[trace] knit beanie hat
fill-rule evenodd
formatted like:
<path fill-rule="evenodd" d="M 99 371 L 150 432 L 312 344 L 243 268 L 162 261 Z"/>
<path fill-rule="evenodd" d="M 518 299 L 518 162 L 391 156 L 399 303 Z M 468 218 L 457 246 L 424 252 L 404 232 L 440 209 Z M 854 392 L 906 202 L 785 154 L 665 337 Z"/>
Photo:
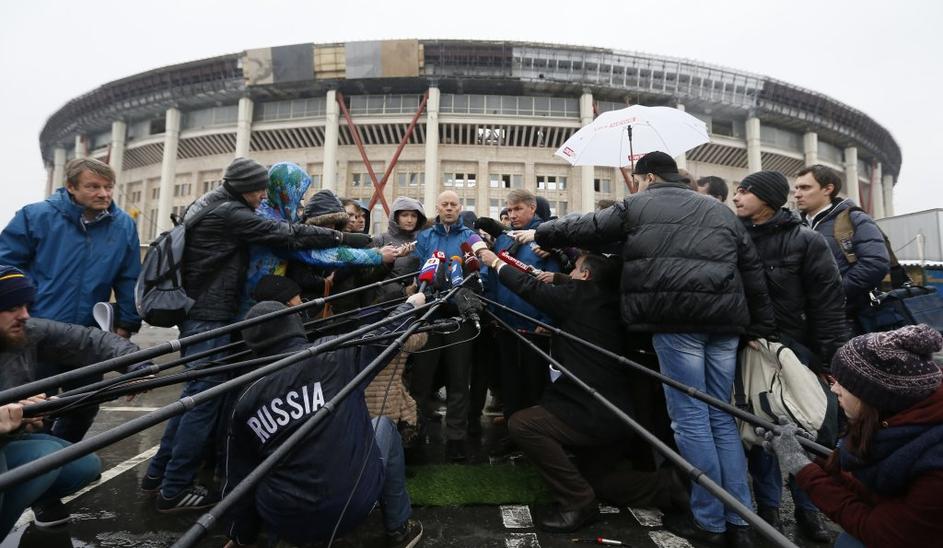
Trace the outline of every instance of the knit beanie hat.
<path fill-rule="evenodd" d="M 268 170 L 256 161 L 243 157 L 239 157 L 232 161 L 226 169 L 223 177 L 224 181 L 233 192 L 242 193 L 257 191 L 266 189 L 269 181 Z"/>
<path fill-rule="evenodd" d="M 781 173 L 777 171 L 760 171 L 747 176 L 739 183 L 738 188 L 742 188 L 752 193 L 775 210 L 782 208 L 786 203 L 788 199 L 789 189 L 789 183 L 786 177 Z"/>
<path fill-rule="evenodd" d="M 301 289 L 299 285 L 291 279 L 284 276 L 268 274 L 262 277 L 257 284 L 252 295 L 253 299 L 258 302 L 267 301 L 274 301 L 285 303 L 294 297 L 300 295 Z"/>
<path fill-rule="evenodd" d="M 884 414 L 893 414 L 908 408 L 935 392 L 941 384 L 943 377 L 939 366 L 932 358 L 932 353 L 939 351 L 943 345 L 941 333 L 925 324 L 907 326 L 894 331 L 871 333 L 853 338 L 836 353 L 832 361 L 832 374 L 841 386 L 860 399 L 874 407 Z"/>
<path fill-rule="evenodd" d="M 0 310 L 9 310 L 24 305 L 30 305 L 34 302 L 36 294 L 36 288 L 32 281 L 20 270 L 11 266 L 0 266 Z"/>
<path fill-rule="evenodd" d="M 243 338 L 251 350 L 258 352 L 293 337 L 305 337 L 305 332 L 302 320 L 299 314 L 294 313 L 278 317 L 244 329 L 242 331 Z M 286 309 L 287 305 L 274 301 L 265 301 L 255 304 L 246 314 L 245 319 L 250 319 L 277 311 Z"/>

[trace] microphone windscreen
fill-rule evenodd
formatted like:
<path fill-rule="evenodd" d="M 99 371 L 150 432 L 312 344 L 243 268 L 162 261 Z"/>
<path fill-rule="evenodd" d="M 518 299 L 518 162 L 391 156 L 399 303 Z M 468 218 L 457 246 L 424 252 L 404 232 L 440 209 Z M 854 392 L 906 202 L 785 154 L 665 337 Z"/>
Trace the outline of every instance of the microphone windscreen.
<path fill-rule="evenodd" d="M 477 229 L 483 230 L 495 239 L 508 230 L 508 227 L 505 226 L 498 221 L 488 217 L 479 217 L 474 224 L 474 228 Z"/>
<path fill-rule="evenodd" d="M 467 242 L 461 243 L 461 249 L 464 255 L 463 260 L 466 268 L 470 271 L 480 271 L 480 262 L 474 253 L 473 246 Z"/>

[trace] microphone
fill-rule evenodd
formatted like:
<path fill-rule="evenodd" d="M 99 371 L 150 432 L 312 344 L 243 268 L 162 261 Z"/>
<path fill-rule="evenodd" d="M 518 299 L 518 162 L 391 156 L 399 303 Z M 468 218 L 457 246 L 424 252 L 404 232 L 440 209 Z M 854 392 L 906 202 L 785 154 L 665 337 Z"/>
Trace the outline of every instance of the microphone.
<path fill-rule="evenodd" d="M 541 274 L 542 271 L 533 266 L 523 262 L 507 253 L 506 251 L 500 251 L 497 255 L 503 262 L 520 271 L 535 276 Z"/>
<path fill-rule="evenodd" d="M 421 269 L 418 278 L 420 283 L 419 292 L 423 292 L 429 283 L 435 281 L 437 270 L 440 264 L 440 260 L 436 255 L 438 251 L 428 258 Z"/>
<path fill-rule="evenodd" d="M 462 252 L 472 251 L 473 254 L 477 254 L 480 250 L 488 249 L 488 245 L 476 234 L 472 234 L 461 246 Z"/>
<path fill-rule="evenodd" d="M 452 256 L 450 262 L 448 271 L 451 287 L 457 287 L 461 286 L 463 279 L 462 258 L 458 256 Z"/>
<path fill-rule="evenodd" d="M 493 238 L 496 239 L 502 234 L 507 232 L 509 228 L 498 221 L 488 217 L 479 217 L 475 222 L 473 226 L 476 230 L 483 230 Z"/>

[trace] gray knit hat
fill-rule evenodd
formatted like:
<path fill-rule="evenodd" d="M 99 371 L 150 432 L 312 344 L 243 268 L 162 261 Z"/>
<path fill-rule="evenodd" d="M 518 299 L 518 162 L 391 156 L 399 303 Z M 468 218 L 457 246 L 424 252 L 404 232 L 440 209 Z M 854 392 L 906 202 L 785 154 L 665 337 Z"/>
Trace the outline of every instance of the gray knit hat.
<path fill-rule="evenodd" d="M 232 191 L 239 193 L 252 192 L 266 189 L 269 181 L 268 170 L 256 161 L 242 157 L 238 157 L 232 161 L 226 169 L 223 177 L 225 182 Z"/>
<path fill-rule="evenodd" d="M 299 336 L 304 337 L 305 332 L 302 320 L 299 314 L 294 313 L 278 317 L 244 329 L 242 331 L 243 338 L 251 350 L 258 352 L 288 339 Z M 250 319 L 280 310 L 284 310 L 288 307 L 280 302 L 272 301 L 264 301 L 251 306 L 244 319 Z"/>
<path fill-rule="evenodd" d="M 787 203 L 789 192 L 789 183 L 786 177 L 781 173 L 777 171 L 760 171 L 747 176 L 739 183 L 738 188 L 742 188 L 752 193 L 775 210 L 782 208 Z"/>
<path fill-rule="evenodd" d="M 843 388 L 886 415 L 895 413 L 908 408 L 935 392 L 940 387 L 943 377 L 940 368 L 932 357 L 932 353 L 940 351 L 943 341 L 941 333 L 925 324 L 907 326 L 894 331 L 871 333 L 853 338 L 836 353 L 831 364 L 832 374 Z"/>

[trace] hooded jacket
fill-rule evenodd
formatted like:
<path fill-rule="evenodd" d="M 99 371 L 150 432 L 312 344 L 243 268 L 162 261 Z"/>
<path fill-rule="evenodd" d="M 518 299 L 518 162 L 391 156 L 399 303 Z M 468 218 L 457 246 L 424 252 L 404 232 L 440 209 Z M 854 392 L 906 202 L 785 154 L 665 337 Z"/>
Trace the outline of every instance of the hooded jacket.
<path fill-rule="evenodd" d="M 113 289 L 117 301 L 116 326 L 136 332 L 141 322 L 134 304 L 134 287 L 140 272 L 140 248 L 136 225 L 129 215 L 112 203 L 104 216 L 90 223 L 83 222 L 84 208 L 73 201 L 65 187 L 58 189 L 44 201 L 28 205 L 19 210 L 0 236 L 0 264 L 14 266 L 26 272 L 37 286 L 36 300 L 29 310 L 34 316 L 84 326 L 96 326 L 92 312 L 95 302 L 109 302 Z"/>
<path fill-rule="evenodd" d="M 850 213 L 850 218 L 854 231 L 852 242 L 853 251 L 858 260 L 853 264 L 849 263 L 838 242 L 835 238 L 835 220 L 839 213 L 856 206 L 854 201 L 846 198 L 840 201 L 835 200 L 829 209 L 819 214 L 813 220 L 803 215 L 803 221 L 810 227 L 824 236 L 841 273 L 846 301 L 846 309 L 850 315 L 869 305 L 869 292 L 879 286 L 890 269 L 890 262 L 886 244 L 882 233 L 872 218 L 864 212 L 855 210 Z"/>
<path fill-rule="evenodd" d="M 763 266 L 767 285 L 775 316 L 778 334 L 788 343 L 790 338 L 811 350 L 817 359 L 810 366 L 815 370 L 820 370 L 831 362 L 832 356 L 848 339 L 845 317 L 844 296 L 840 274 L 825 239 L 819 234 L 803 225 L 795 213 L 783 208 L 765 223 L 756 226 L 748 219 L 742 220 L 751 237 Z"/>
<path fill-rule="evenodd" d="M 909 408 L 886 419 L 873 439 L 871 453 L 865 460 L 857 459 L 839 446 L 842 472 L 839 476 L 830 475 L 818 464 L 808 464 L 795 476 L 798 483 L 819 509 L 851 535 L 867 546 L 919 547 L 936 545 L 943 536 L 943 506 L 940 502 L 940 494 L 943 490 L 943 386 L 931 396 Z"/>
<path fill-rule="evenodd" d="M 26 343 L 22 346 L 14 348 L 0 346 L 0 390 L 16 387 L 45 377 L 51 372 L 42 370 L 42 364 L 54 364 L 68 368 L 77 368 L 134 352 L 139 350 L 138 346 L 119 336 L 93 327 L 88 327 L 31 317 L 26 323 Z"/>
<path fill-rule="evenodd" d="M 623 267 L 621 281 L 623 322 L 629 331 L 657 333 L 668 332 L 698 332 L 765 337 L 775 332 L 774 316 L 760 262 L 744 226 L 728 207 L 711 197 L 698 194 L 685 184 L 659 182 L 604 210 L 543 223 L 536 230 L 536 241 L 543 249 L 572 245 L 594 248 L 613 242 L 622 242 Z"/>
<path fill-rule="evenodd" d="M 353 493 L 338 534 L 343 534 L 359 524 L 376 504 L 383 486 L 384 472 L 364 398 L 364 388 L 380 369 L 376 370 L 336 406 L 295 450 L 277 464 L 252 493 L 240 499 L 228 514 L 228 536 L 242 544 L 252 543 L 267 515 L 281 524 L 291 524 L 290 530 L 274 531 L 281 539 L 300 544 L 329 537 L 347 499 Z M 226 481 L 222 492 L 228 493 L 321 407 L 330 400 L 385 349 L 385 345 L 360 345 L 319 353 L 255 381 L 238 396 L 230 423 L 226 452 Z M 297 336 L 261 351 L 262 356 L 297 350 L 326 342 L 335 337 L 325 337 L 311 343 Z M 383 326 L 365 336 L 381 335 L 390 331 L 391 326 Z M 391 315 L 411 310 L 413 305 L 404 303 L 394 310 Z M 354 493 L 355 483 L 362 466 L 364 470 Z"/>
<path fill-rule="evenodd" d="M 426 224 L 427 219 L 423 211 L 423 206 L 417 199 L 401 196 L 394 200 L 388 225 L 388 231 L 374 239 L 374 245 L 378 248 L 388 245 L 394 245 L 399 246 L 416 241 L 416 237 Z M 396 258 L 392 265 L 388 277 L 395 277 L 415 272 L 419 269 L 419 258 L 412 254 Z M 396 221 L 399 212 L 411 210 L 418 212 L 417 228 L 408 232 L 400 228 Z M 403 295 L 403 284 L 392 284 L 377 290 L 376 301 L 383 302 Z"/>
<path fill-rule="evenodd" d="M 249 244 L 258 244 L 275 248 L 298 249 L 332 247 L 341 244 L 341 233 L 334 230 L 273 220 L 257 215 L 238 195 L 231 193 L 224 184 L 196 200 L 187 210 L 185 219 L 193 218 L 203 207 L 220 202 L 224 202 L 188 229 L 182 269 L 184 290 L 195 302 L 189 313 L 189 319 L 217 321 L 229 321 L 237 314 L 249 264 Z"/>

